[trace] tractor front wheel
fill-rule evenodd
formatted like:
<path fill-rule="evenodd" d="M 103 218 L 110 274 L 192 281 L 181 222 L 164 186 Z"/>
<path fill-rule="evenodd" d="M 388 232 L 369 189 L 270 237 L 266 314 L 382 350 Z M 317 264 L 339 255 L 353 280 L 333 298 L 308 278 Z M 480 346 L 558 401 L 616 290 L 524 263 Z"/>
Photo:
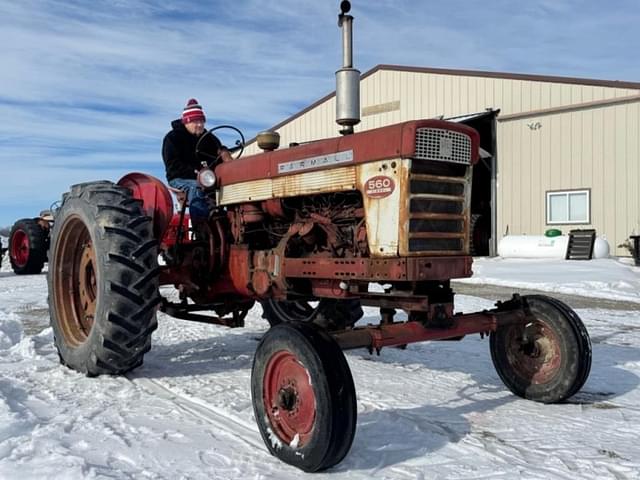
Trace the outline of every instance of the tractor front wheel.
<path fill-rule="evenodd" d="M 133 198 L 130 190 L 106 181 L 76 185 L 63 198 L 63 202 L 56 215 L 52 233 L 48 277 L 49 305 L 55 343 L 62 363 L 73 369 L 91 376 L 103 374 L 122 374 L 142 364 L 144 354 L 151 348 L 151 332 L 157 327 L 156 308 L 160 301 L 158 286 L 157 243 L 152 234 L 152 221 L 142 210 L 140 201 Z"/>
<path fill-rule="evenodd" d="M 326 332 L 314 325 L 301 323 L 282 323 L 271 328 L 265 335 L 258 346 L 254 359 L 251 379 L 253 404 L 256 421 L 263 439 L 270 452 L 281 460 L 308 472 L 324 470 L 339 463 L 349 451 L 355 432 L 357 412 L 354 383 L 345 357 L 336 343 Z"/>
<path fill-rule="evenodd" d="M 581 320 L 571 308 L 555 299 L 540 294 L 522 297 L 534 319 L 524 324 L 515 324 L 502 327 L 491 334 L 490 341 L 491 356 L 497 372 L 504 383 L 514 394 L 524 398 L 545 403 L 553 403 L 560 402 L 574 395 L 584 384 L 590 371 L 591 363 L 591 343 L 587 332 Z"/>
<path fill-rule="evenodd" d="M 37 274 L 42 271 L 44 264 L 47 260 L 48 236 L 48 231 L 40 226 L 37 221 L 33 219 L 25 218 L 15 222 L 11 229 L 9 241 L 9 250 L 10 262 L 13 270 L 17 275 L 28 274 Z"/>

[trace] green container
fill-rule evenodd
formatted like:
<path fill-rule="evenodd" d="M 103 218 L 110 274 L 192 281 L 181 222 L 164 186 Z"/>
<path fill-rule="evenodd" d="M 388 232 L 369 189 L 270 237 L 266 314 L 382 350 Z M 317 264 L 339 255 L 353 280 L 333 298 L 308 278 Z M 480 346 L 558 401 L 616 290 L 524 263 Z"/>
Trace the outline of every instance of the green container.
<path fill-rule="evenodd" d="M 561 236 L 562 234 L 561 230 L 553 228 L 551 229 L 546 230 L 545 235 L 547 237 L 554 237 Z"/>

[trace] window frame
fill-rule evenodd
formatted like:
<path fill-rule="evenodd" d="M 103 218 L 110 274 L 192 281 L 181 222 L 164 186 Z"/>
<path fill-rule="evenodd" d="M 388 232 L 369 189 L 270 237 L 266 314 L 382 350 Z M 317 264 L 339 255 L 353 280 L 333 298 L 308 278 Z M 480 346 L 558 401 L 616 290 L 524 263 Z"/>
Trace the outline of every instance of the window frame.
<path fill-rule="evenodd" d="M 587 225 L 591 224 L 591 188 L 582 188 L 580 189 L 550 190 L 546 191 L 545 198 L 546 207 L 545 209 L 546 213 L 545 217 L 546 221 L 546 225 Z M 550 197 L 558 195 L 565 195 L 567 200 L 567 219 L 569 216 L 569 198 L 570 194 L 586 194 L 586 220 L 579 220 L 553 221 L 550 219 L 551 207 Z"/>

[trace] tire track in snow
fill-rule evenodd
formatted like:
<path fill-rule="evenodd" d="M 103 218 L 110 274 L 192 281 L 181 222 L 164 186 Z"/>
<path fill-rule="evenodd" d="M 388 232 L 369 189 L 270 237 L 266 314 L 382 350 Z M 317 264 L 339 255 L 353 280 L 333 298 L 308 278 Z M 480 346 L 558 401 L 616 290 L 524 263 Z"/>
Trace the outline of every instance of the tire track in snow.
<path fill-rule="evenodd" d="M 206 422 L 252 448 L 251 455 L 261 454 L 266 462 L 271 463 L 275 462 L 279 477 L 287 479 L 298 478 L 302 472 L 283 463 L 269 453 L 266 448 L 255 424 L 248 424 L 230 415 L 223 410 L 206 404 L 203 400 L 175 391 L 157 380 L 127 374 L 123 376 L 136 386 L 149 394 L 168 401 L 183 411 Z M 353 480 L 369 480 L 373 471 L 368 468 L 363 471 L 354 470 L 349 472 L 349 478 Z M 394 472 L 394 478 L 416 478 L 415 473 L 409 473 L 392 466 L 390 471 Z M 345 464 L 349 457 L 342 464 L 329 470 L 329 472 L 336 472 L 349 467 Z M 383 468 L 389 466 L 384 464 Z"/>
<path fill-rule="evenodd" d="M 267 455 L 266 448 L 256 427 L 250 425 L 230 415 L 221 409 L 208 405 L 202 400 L 175 391 L 158 381 L 147 378 L 125 375 L 125 377 L 135 385 L 150 394 L 170 402 L 183 411 L 210 424 L 252 447 Z"/>

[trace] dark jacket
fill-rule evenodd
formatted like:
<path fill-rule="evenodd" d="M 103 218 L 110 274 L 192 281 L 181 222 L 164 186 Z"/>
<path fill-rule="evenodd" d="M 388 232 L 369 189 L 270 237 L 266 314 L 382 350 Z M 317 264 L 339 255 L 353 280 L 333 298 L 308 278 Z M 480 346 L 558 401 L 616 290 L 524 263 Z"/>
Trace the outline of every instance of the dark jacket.
<path fill-rule="evenodd" d="M 200 137 L 198 137 L 188 132 L 181 120 L 177 119 L 171 123 L 172 129 L 164 138 L 162 148 L 162 155 L 165 166 L 167 181 L 177 178 L 192 179 L 196 179 L 196 171 L 200 169 L 202 161 L 207 161 L 210 165 L 218 153 L 221 144 L 218 138 L 212 134 L 206 134 L 206 136 L 202 141 L 199 149 L 213 156 L 213 158 L 201 155 L 196 157 L 196 145 Z"/>

